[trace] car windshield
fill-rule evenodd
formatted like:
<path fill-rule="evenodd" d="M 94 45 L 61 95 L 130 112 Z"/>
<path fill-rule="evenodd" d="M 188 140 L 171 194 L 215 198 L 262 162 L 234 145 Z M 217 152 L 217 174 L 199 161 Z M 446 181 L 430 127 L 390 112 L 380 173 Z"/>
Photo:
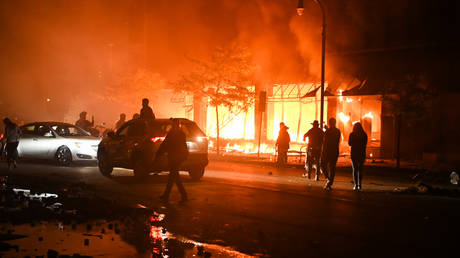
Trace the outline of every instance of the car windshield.
<path fill-rule="evenodd" d="M 54 125 L 50 127 L 60 136 L 66 137 L 73 136 L 88 136 L 91 135 L 87 132 L 75 126 L 71 125 Z"/>

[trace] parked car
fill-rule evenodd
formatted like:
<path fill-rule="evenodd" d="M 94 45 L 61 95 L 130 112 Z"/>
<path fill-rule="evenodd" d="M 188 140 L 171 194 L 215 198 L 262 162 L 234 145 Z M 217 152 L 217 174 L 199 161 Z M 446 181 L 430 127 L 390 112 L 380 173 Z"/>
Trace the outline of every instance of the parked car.
<path fill-rule="evenodd" d="M 97 158 L 97 151 L 98 145 L 101 140 L 100 138 L 91 136 L 89 133 L 78 127 L 71 124 L 58 122 L 37 122 L 24 125 L 20 127 L 22 134 L 18 148 L 18 153 L 20 158 L 47 159 L 51 160 L 54 159 L 59 165 L 68 166 L 74 161 L 91 160 L 95 161 Z"/>
<path fill-rule="evenodd" d="M 134 170 L 134 175 L 141 178 L 151 173 L 156 173 L 169 170 L 166 155 L 156 159 L 156 153 L 158 149 L 172 125 L 171 119 L 157 119 L 149 123 L 140 119 L 134 119 L 127 122 L 118 129 L 116 133 L 112 132 L 100 142 L 97 155 L 100 172 L 107 177 L 111 174 L 114 167 L 120 167 Z M 184 171 L 188 171 L 193 180 L 199 180 L 203 175 L 208 162 L 208 140 L 206 136 L 194 122 L 187 119 L 180 118 L 180 125 L 186 136 L 187 145 L 189 152 L 187 160 L 181 165 L 180 170 Z"/>

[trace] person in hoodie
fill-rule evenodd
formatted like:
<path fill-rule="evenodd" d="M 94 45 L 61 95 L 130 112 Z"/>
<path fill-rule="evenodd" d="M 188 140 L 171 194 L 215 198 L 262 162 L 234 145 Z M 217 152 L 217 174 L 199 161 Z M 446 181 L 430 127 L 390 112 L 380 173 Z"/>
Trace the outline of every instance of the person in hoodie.
<path fill-rule="evenodd" d="M 8 118 L 6 118 L 3 120 L 5 127 L 5 131 L 4 140 L 6 143 L 6 156 L 8 164 L 8 169 L 11 170 L 13 166 L 15 168 L 17 167 L 18 155 L 17 147 L 18 147 L 21 136 L 21 131 L 18 126 L 14 123 Z"/>
<path fill-rule="evenodd" d="M 350 133 L 348 142 L 351 147 L 351 156 L 353 172 L 353 177 L 354 185 L 353 190 L 361 190 L 362 186 L 361 184 L 363 173 L 363 169 L 366 156 L 366 148 L 368 140 L 368 136 L 363 129 L 362 124 L 358 122 L 353 125 L 353 131 Z"/>
<path fill-rule="evenodd" d="M 181 181 L 179 173 L 179 169 L 181 164 L 187 159 L 188 155 L 188 151 L 186 141 L 186 136 L 181 128 L 179 119 L 172 119 L 172 127 L 166 136 L 159 148 L 156 155 L 156 159 L 167 153 L 169 169 L 170 171 L 166 188 L 164 192 L 160 197 L 163 201 L 168 201 L 171 190 L 174 184 L 176 184 L 180 193 L 182 198 L 180 202 L 184 202 L 188 200 L 186 191 Z"/>

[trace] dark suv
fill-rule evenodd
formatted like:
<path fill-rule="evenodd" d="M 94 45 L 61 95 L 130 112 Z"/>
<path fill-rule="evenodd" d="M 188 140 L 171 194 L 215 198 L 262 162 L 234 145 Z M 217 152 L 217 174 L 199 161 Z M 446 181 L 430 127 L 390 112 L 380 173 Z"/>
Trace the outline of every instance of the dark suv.
<path fill-rule="evenodd" d="M 156 153 L 161 143 L 172 125 L 171 119 L 159 119 L 149 122 L 139 119 L 134 119 L 127 122 L 114 133 L 112 132 L 100 142 L 97 155 L 99 169 L 102 174 L 106 176 L 110 175 L 114 167 L 120 167 L 134 170 L 134 175 L 140 178 L 150 174 L 168 170 L 168 164 L 166 155 L 156 159 Z M 186 136 L 187 145 L 189 152 L 188 158 L 181 166 L 180 170 L 184 171 L 188 171 L 193 180 L 198 180 L 203 176 L 205 168 L 208 163 L 208 140 L 206 136 L 194 122 L 187 119 L 180 118 L 180 125 Z"/>

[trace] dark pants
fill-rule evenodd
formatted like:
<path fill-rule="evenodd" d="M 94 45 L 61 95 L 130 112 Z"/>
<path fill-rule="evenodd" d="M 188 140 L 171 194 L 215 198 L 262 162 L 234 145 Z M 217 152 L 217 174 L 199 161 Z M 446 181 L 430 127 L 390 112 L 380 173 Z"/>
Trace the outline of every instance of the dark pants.
<path fill-rule="evenodd" d="M 167 198 L 168 198 L 174 183 L 176 184 L 182 197 L 182 199 L 187 199 L 187 195 L 184 187 L 181 181 L 178 169 L 180 164 L 180 162 L 175 163 L 177 164 L 170 164 L 170 172 L 168 178 L 168 182 L 165 191 L 163 195 Z"/>
<path fill-rule="evenodd" d="M 277 159 L 278 166 L 285 166 L 287 163 L 288 155 L 287 157 L 288 150 L 286 149 L 278 149 L 278 161 Z"/>
<path fill-rule="evenodd" d="M 316 166 L 316 173 L 318 176 L 320 172 L 319 161 L 320 161 L 321 149 L 313 148 L 308 148 L 306 155 L 305 167 L 306 169 L 308 174 L 310 174 L 312 170 L 313 164 L 317 165 Z"/>
<path fill-rule="evenodd" d="M 322 166 L 323 172 L 328 180 L 327 184 L 331 187 L 334 181 L 335 173 L 336 168 L 337 158 L 328 158 L 321 161 L 322 162 Z"/>
<path fill-rule="evenodd" d="M 361 187 L 361 183 L 363 174 L 364 160 L 364 159 L 352 159 L 353 175 L 354 185 L 357 186 Z"/>
<path fill-rule="evenodd" d="M 6 144 L 6 156 L 8 164 L 10 164 L 13 162 L 18 160 L 18 153 L 17 149 L 19 142 L 10 142 Z"/>

